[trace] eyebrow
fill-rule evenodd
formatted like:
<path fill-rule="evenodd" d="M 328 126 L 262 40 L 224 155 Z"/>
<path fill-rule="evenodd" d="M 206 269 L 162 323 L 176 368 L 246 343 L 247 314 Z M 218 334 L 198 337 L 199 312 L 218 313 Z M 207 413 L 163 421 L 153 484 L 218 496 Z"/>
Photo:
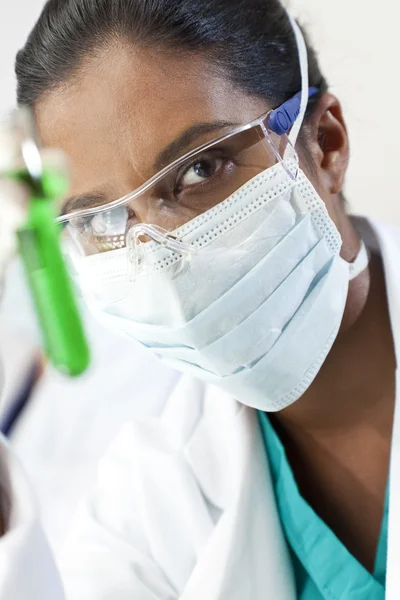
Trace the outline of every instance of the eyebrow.
<path fill-rule="evenodd" d="M 235 127 L 239 125 L 237 123 L 226 121 L 214 121 L 216 122 L 200 123 L 195 125 L 184 131 L 181 135 L 158 154 L 154 164 L 154 170 L 157 172 L 184 154 L 184 151 L 201 136 L 210 133 L 216 132 L 229 127 Z"/>
<path fill-rule="evenodd" d="M 237 127 L 238 123 L 222 121 L 199 123 L 194 125 L 185 131 L 158 154 L 153 166 L 155 173 L 159 171 L 166 166 L 184 154 L 188 147 L 201 137 L 207 134 L 222 131 L 223 129 Z M 60 213 L 61 217 L 77 210 L 81 210 L 91 208 L 96 205 L 109 202 L 109 200 L 103 193 L 94 191 L 86 194 L 70 197 L 64 201 Z"/>
<path fill-rule="evenodd" d="M 62 205 L 60 212 L 60 216 L 64 216 L 77 210 L 80 210 L 92 208 L 97 205 L 105 204 L 110 201 L 108 199 L 103 193 L 94 191 L 90 193 L 71 197 L 65 200 Z"/>

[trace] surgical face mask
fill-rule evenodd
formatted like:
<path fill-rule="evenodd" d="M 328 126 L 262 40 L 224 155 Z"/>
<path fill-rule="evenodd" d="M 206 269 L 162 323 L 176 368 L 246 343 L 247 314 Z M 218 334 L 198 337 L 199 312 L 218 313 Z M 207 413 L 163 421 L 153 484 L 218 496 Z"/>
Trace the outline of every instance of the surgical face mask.
<path fill-rule="evenodd" d="M 229 392 L 242 403 L 267 411 L 281 410 L 299 398 L 313 381 L 337 336 L 346 303 L 349 281 L 367 267 L 368 259 L 364 245 L 352 266 L 340 258 L 341 238 L 322 201 L 300 168 L 293 145 L 299 129 L 297 120 L 289 138 L 272 127 L 270 114 L 178 160 L 129 196 L 104 206 L 78 212 L 63 218 L 67 221 L 68 247 L 74 248 L 73 261 L 88 305 L 103 324 L 130 336 L 150 349 L 171 366 L 213 383 Z M 304 90 L 301 96 L 300 119 L 304 114 L 308 95 Z M 290 117 L 290 108 L 274 116 L 282 127 L 282 115 Z M 138 223 L 138 214 L 146 215 L 145 222 Z"/>
<path fill-rule="evenodd" d="M 279 165 L 258 175 L 225 201 L 177 230 L 174 234 L 188 247 L 200 248 L 186 256 L 154 241 L 142 244 L 138 271 L 133 282 L 129 282 L 124 255 L 99 254 L 81 263 L 81 276 L 88 301 L 96 315 L 106 326 L 129 335 L 150 349 L 171 366 L 218 385 L 243 403 L 266 411 L 277 411 L 289 405 L 302 395 L 313 380 L 326 357 L 337 335 L 346 302 L 349 280 L 366 267 L 367 259 L 364 247 L 354 265 L 347 264 L 339 255 L 341 244 L 340 237 L 323 204 L 302 172 L 294 183 L 289 180 L 283 167 Z M 101 301 L 113 294 L 118 285 L 127 287 L 125 296 L 116 302 Z"/>

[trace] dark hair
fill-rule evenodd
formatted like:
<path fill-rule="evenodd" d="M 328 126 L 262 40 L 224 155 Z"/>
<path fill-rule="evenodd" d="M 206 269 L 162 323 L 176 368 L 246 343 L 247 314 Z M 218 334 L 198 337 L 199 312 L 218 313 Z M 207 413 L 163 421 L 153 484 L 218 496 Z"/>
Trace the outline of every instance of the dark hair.
<path fill-rule="evenodd" d="M 301 89 L 300 73 L 295 38 L 285 10 L 278 0 L 48 0 L 25 46 L 17 55 L 16 70 L 18 85 L 17 98 L 19 103 L 33 106 L 43 95 L 69 80 L 78 72 L 84 58 L 116 39 L 126 39 L 142 47 L 151 46 L 159 49 L 202 54 L 216 68 L 238 86 L 247 92 L 264 98 L 276 107 Z M 327 83 L 322 75 L 313 49 L 307 43 L 309 55 L 310 84 L 319 88 L 321 94 L 327 90 Z"/>

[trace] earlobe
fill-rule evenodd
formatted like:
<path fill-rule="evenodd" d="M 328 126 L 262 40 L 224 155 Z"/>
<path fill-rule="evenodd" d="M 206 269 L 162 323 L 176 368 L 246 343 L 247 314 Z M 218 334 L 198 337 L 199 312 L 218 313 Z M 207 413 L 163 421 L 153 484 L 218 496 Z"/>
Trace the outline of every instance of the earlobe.
<path fill-rule="evenodd" d="M 316 128 L 316 140 L 318 160 L 318 165 L 322 171 L 322 175 L 325 180 L 325 185 L 331 194 L 336 194 L 342 191 L 349 158 L 349 146 L 347 132 L 340 103 L 332 94 L 325 94 L 321 99 L 318 106 L 315 110 L 314 121 Z"/>

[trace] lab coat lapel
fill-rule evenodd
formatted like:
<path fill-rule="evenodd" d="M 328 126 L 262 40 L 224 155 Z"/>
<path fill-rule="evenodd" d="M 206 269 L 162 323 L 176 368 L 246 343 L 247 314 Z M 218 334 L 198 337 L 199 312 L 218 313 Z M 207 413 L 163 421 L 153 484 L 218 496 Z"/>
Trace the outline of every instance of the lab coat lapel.
<path fill-rule="evenodd" d="M 23 525 L 8 533 L 2 540 L 2 546 L 0 552 L 0 598 L 10 600 L 21 600 L 27 598 L 31 600 L 66 600 L 64 594 L 59 576 L 45 536 L 39 522 L 35 521 L 28 524 Z"/>
<path fill-rule="evenodd" d="M 274 600 L 295 600 L 295 591 L 291 564 L 279 521 L 268 464 L 256 412 L 233 401 L 231 397 L 210 385 L 207 389 L 203 416 L 186 449 L 186 457 L 207 499 L 222 511 L 214 530 L 181 596 L 181 600 L 233 600 L 274 598 Z"/>
<path fill-rule="evenodd" d="M 32 491 L 23 474 L 22 469 L 10 451 L 6 440 L 0 435 L 0 489 L 5 498 L 9 498 L 10 513 L 7 517 L 8 531 L 1 539 L 0 550 L 0 598 L 10 600 L 21 600 L 27 598 L 34 600 L 50 599 L 55 600 L 64 600 L 64 594 L 59 576 L 46 539 L 39 521 Z"/>
<path fill-rule="evenodd" d="M 397 368 L 396 377 L 396 403 L 393 432 L 391 458 L 389 489 L 388 543 L 387 571 L 386 580 L 386 600 L 398 600 L 400 593 L 400 574 L 399 570 L 400 556 L 400 410 L 399 401 L 400 379 L 400 372 Z"/>
<path fill-rule="evenodd" d="M 384 264 L 390 317 L 391 321 L 395 348 L 397 366 L 396 375 L 396 403 L 393 429 L 389 489 L 388 550 L 386 588 L 386 600 L 398 600 L 400 593 L 400 573 L 399 569 L 400 557 L 400 404 L 399 400 L 400 396 L 400 289 L 400 238 L 399 229 L 374 222 L 370 222 L 378 238 Z"/>

